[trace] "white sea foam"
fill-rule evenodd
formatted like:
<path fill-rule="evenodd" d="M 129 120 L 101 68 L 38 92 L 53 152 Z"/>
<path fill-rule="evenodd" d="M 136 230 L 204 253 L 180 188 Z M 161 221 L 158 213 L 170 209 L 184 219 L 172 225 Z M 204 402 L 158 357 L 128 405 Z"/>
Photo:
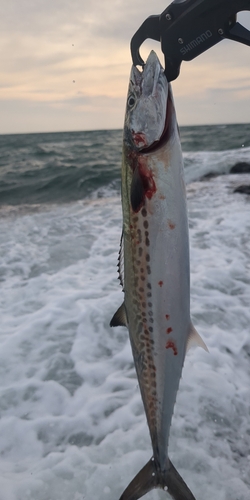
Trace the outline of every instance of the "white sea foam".
<path fill-rule="evenodd" d="M 151 447 L 126 329 L 109 327 L 110 318 L 123 299 L 116 270 L 121 224 L 120 199 L 114 198 L 62 206 L 38 207 L 31 211 L 26 208 L 13 210 L 2 209 L 0 215 L 0 269 L 1 289 L 0 308 L 1 320 L 0 343 L 0 500 L 117 500 L 131 479 L 150 457 Z M 250 181 L 249 176 L 226 176 L 188 185 L 191 251 L 192 317 L 196 327 L 208 346 L 210 354 L 198 348 L 187 354 L 171 430 L 170 457 L 198 500 L 249 500 L 250 430 L 249 358 L 250 354 L 250 241 L 249 197 L 232 193 L 234 185 Z M 156 491 L 144 497 L 153 500 L 167 498 L 166 492 Z"/>
<path fill-rule="evenodd" d="M 202 151 L 184 152 L 183 154 L 185 166 L 185 176 L 188 183 L 195 181 L 205 175 L 210 173 L 221 174 L 229 174 L 232 167 L 239 162 L 245 162 L 249 163 L 250 152 L 250 148 L 242 145 L 242 149 L 231 149 L 220 151 Z"/>

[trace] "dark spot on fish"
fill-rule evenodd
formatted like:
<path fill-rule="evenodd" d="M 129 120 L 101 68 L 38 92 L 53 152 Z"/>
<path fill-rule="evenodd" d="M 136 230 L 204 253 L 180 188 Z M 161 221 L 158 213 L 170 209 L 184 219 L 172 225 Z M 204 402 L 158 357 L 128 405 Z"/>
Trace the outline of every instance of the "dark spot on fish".
<path fill-rule="evenodd" d="M 147 266 L 147 273 L 150 274 L 151 274 L 151 268 L 148 264 Z"/>
<path fill-rule="evenodd" d="M 148 310 L 148 314 L 151 318 L 153 315 L 153 313 L 151 309 L 149 312 Z"/>
<path fill-rule="evenodd" d="M 146 238 L 145 242 L 146 246 L 150 246 L 150 242 L 148 238 Z"/>
<path fill-rule="evenodd" d="M 147 283 L 147 288 L 151 289 L 152 288 L 151 283 Z"/>
<path fill-rule="evenodd" d="M 150 255 L 148 254 L 146 254 L 146 261 L 149 262 L 150 262 Z"/>
<path fill-rule="evenodd" d="M 149 327 L 148 329 L 150 330 L 148 331 L 152 333 L 153 331 L 153 327 Z"/>
<path fill-rule="evenodd" d="M 150 323 L 153 323 L 154 321 L 152 317 L 150 317 L 149 320 Z"/>
<path fill-rule="evenodd" d="M 141 257 L 143 253 L 143 251 L 142 247 L 139 247 L 139 256 Z"/>
<path fill-rule="evenodd" d="M 148 227 L 149 225 L 147 220 L 146 219 L 143 223 L 144 228 L 147 229 L 148 229 Z"/>
<path fill-rule="evenodd" d="M 149 236 L 149 232 L 147 231 L 145 231 L 145 236 L 148 237 Z"/>
<path fill-rule="evenodd" d="M 144 288 L 140 287 L 139 290 L 142 294 L 144 292 Z"/>
<path fill-rule="evenodd" d="M 152 303 L 150 302 L 148 302 L 148 307 L 152 307 Z"/>
<path fill-rule="evenodd" d="M 148 298 L 152 297 L 152 296 L 151 292 L 148 292 L 147 295 Z"/>
<path fill-rule="evenodd" d="M 147 210 L 144 208 L 142 208 L 141 213 L 143 217 L 146 217 L 147 215 Z"/>

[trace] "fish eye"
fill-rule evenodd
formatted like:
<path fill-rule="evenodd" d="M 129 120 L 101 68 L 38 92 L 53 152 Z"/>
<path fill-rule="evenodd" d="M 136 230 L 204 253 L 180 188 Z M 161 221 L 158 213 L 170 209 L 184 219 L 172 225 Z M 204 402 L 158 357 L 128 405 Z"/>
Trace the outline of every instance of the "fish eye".
<path fill-rule="evenodd" d="M 129 107 L 133 107 L 136 101 L 135 102 L 135 98 L 133 94 L 132 94 L 128 97 L 128 101 L 127 102 Z"/>

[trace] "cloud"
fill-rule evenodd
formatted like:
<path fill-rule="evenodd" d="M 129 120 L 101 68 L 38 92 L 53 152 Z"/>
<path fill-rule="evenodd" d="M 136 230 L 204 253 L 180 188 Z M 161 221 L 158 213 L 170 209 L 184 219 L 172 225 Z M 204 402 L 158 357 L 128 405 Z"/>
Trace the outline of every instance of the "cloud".
<path fill-rule="evenodd" d="M 152 14 L 160 14 L 170 2 L 161 0 L 156 0 L 154 4 L 140 0 L 99 0 L 92 2 L 85 0 L 21 0 L 12 0 L 1 5 L 0 32 L 1 59 L 0 74 L 0 100 L 2 120 L 2 132 L 16 129 L 22 121 L 20 114 L 27 110 L 26 130 L 51 130 L 52 125 L 58 130 L 85 128 L 100 128 L 101 123 L 104 128 L 122 127 L 131 61 L 129 44 L 132 36 L 146 17 Z M 204 123 L 207 121 L 222 122 L 225 111 L 221 102 L 227 102 L 226 120 L 233 121 L 235 116 L 242 112 L 242 121 L 248 121 L 246 107 L 242 111 L 240 103 L 249 98 L 248 82 L 250 81 L 250 48 L 233 42 L 224 41 L 193 61 L 182 64 L 181 75 L 173 84 L 175 99 L 179 112 L 180 122 Z M 160 44 L 149 40 L 142 46 L 142 55 L 145 59 L 150 49 L 156 47 L 160 55 Z M 250 13 L 243 13 L 240 20 L 250 27 Z M 84 120 L 78 118 L 84 110 Z M 189 113 L 192 102 L 193 114 Z"/>

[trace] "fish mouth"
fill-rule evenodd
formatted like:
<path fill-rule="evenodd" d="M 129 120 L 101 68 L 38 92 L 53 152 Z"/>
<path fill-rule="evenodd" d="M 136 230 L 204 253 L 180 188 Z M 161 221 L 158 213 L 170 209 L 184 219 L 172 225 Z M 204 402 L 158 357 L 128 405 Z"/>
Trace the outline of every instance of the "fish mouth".
<path fill-rule="evenodd" d="M 155 52 L 152 50 L 141 73 L 134 65 L 131 70 L 129 91 L 127 103 L 126 127 L 125 136 L 128 144 L 135 154 L 145 154 L 160 149 L 169 139 L 173 123 L 172 116 L 174 109 L 171 88 L 167 80 L 160 62 Z"/>

